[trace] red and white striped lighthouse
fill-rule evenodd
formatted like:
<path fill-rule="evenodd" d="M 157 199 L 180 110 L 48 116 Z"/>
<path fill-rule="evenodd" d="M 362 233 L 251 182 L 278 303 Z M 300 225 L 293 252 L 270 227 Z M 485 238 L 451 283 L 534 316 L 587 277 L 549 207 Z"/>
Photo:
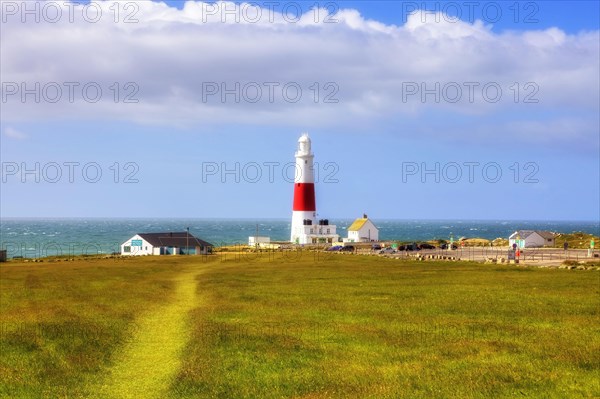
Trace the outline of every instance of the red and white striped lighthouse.
<path fill-rule="evenodd" d="M 306 226 L 311 226 L 315 224 L 316 214 L 316 207 L 314 177 L 313 162 L 314 156 L 311 151 L 311 141 L 308 134 L 304 133 L 298 140 L 298 147 L 295 156 L 296 161 L 295 168 L 293 210 L 291 230 L 291 241 L 297 243 L 305 243 L 302 236 L 305 235 Z"/>
<path fill-rule="evenodd" d="M 316 206 L 313 161 L 314 156 L 311 151 L 311 141 L 308 134 L 304 133 L 298 140 L 298 147 L 296 153 L 293 210 L 291 229 L 291 242 L 298 244 L 310 244 L 331 243 L 339 241 L 339 236 L 336 232 L 336 226 L 329 224 L 329 220 L 323 218 L 317 222 L 316 217 Z"/>

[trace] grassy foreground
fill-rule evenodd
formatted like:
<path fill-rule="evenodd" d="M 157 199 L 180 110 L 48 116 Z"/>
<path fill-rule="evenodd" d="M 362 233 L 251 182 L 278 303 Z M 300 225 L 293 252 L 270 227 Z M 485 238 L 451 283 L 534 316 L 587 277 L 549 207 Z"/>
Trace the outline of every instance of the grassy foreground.
<path fill-rule="evenodd" d="M 149 258 L 142 261 L 103 260 L 32 264 L 12 262 L 0 265 L 0 398 L 69 398 L 98 397 L 97 384 L 103 380 L 115 354 L 129 342 L 137 329 L 140 317 L 172 299 L 175 285 L 172 279 L 183 267 L 168 258 L 158 260 Z"/>
<path fill-rule="evenodd" d="M 182 398 L 320 398 L 357 397 L 388 398 L 483 397 L 600 397 L 600 272 L 525 268 L 456 262 L 413 262 L 364 256 L 303 254 L 299 255 L 216 256 L 209 260 L 193 257 L 150 257 L 124 261 L 104 260 L 71 262 L 67 264 L 9 264 L 0 266 L 0 312 L 1 330 L 0 397 L 141 397 Z"/>

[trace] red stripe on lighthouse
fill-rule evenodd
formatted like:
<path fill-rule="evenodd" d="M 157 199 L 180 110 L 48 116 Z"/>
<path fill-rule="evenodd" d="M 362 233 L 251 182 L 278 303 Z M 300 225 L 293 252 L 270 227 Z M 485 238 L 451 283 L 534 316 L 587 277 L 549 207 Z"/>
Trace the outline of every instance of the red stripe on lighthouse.
<path fill-rule="evenodd" d="M 294 192 L 293 211 L 316 211 L 315 198 L 315 194 L 314 183 L 295 183 L 294 188 Z"/>

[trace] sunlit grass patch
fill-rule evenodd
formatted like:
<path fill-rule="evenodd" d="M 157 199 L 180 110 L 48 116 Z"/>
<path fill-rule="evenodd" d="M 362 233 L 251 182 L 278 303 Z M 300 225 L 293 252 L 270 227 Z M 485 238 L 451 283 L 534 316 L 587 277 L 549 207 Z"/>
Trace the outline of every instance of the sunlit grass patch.
<path fill-rule="evenodd" d="M 393 398 L 545 396 L 550 397 L 598 395 L 597 375 L 600 363 L 600 335 L 598 329 L 598 276 L 557 270 L 530 269 L 525 274 L 517 267 L 440 262 L 417 263 L 369 257 L 333 256 L 322 261 L 306 258 L 291 262 L 281 258 L 254 262 L 229 262 L 200 276 L 198 290 L 203 304 L 193 312 L 193 332 L 184 357 L 182 369 L 171 389 L 172 397 L 266 397 L 386 397 Z"/>
<path fill-rule="evenodd" d="M 230 254 L 228 259 L 213 256 L 207 262 L 198 257 L 148 257 L 119 262 L 113 260 L 77 261 L 60 265 L 47 263 L 1 265 L 1 323 L 0 397 L 136 397 L 136 392 L 146 397 L 197 398 L 337 398 L 341 397 L 412 398 L 453 397 L 593 397 L 599 394 L 600 347 L 599 314 L 600 276 L 595 272 L 527 268 L 457 262 L 415 262 L 364 256 L 275 254 L 252 259 Z"/>
<path fill-rule="evenodd" d="M 173 287 L 172 277 L 182 266 L 164 259 L 124 261 L 109 260 L 79 261 L 58 264 L 52 263 L 38 263 L 34 265 L 12 262 L 1 266 L 0 292 L 1 306 L 0 320 L 1 326 L 0 397 L 93 397 L 95 392 L 88 392 L 87 387 L 99 380 L 104 369 L 109 366 L 114 351 L 126 344 L 136 328 L 135 320 L 144 312 L 165 301 L 169 301 Z"/>

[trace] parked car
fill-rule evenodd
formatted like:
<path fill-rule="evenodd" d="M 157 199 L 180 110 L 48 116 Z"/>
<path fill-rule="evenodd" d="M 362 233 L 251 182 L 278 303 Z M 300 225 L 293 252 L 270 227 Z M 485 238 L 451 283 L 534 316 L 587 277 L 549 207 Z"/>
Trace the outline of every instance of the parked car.
<path fill-rule="evenodd" d="M 327 251 L 338 251 L 342 249 L 342 246 L 338 245 L 337 246 L 333 246 L 327 249 Z"/>
<path fill-rule="evenodd" d="M 344 246 L 338 251 L 343 252 L 353 252 L 355 248 L 353 247 L 355 246 L 347 245 L 345 246 Z"/>
<path fill-rule="evenodd" d="M 422 243 L 418 245 L 418 248 L 422 250 L 423 249 L 435 249 L 435 246 L 427 243 Z"/>
<path fill-rule="evenodd" d="M 448 244 L 445 243 L 440 245 L 440 249 L 448 249 Z M 452 247 L 453 250 L 456 250 L 458 248 L 456 244 L 453 244 Z"/>
<path fill-rule="evenodd" d="M 381 250 L 382 248 L 380 244 L 373 244 L 372 246 L 372 250 Z"/>
<path fill-rule="evenodd" d="M 392 254 L 397 252 L 394 248 L 390 247 L 387 247 L 379 251 L 379 254 Z"/>
<path fill-rule="evenodd" d="M 398 251 L 410 251 L 419 250 L 419 249 L 416 243 L 413 243 L 409 244 L 401 245 L 398 247 Z"/>

